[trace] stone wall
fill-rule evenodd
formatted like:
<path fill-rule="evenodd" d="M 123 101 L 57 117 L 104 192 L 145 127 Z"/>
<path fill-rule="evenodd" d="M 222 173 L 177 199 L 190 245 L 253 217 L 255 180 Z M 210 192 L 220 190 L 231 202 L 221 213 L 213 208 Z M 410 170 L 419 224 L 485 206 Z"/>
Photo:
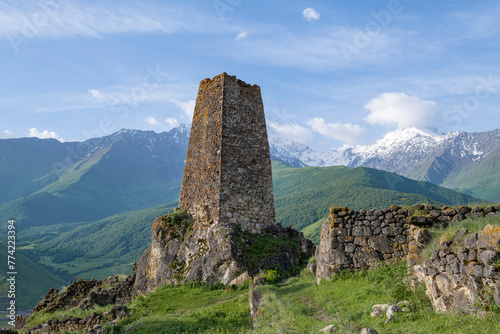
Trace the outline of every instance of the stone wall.
<path fill-rule="evenodd" d="M 196 105 L 194 112 L 186 159 L 179 203 L 179 207 L 196 216 L 203 216 L 209 223 L 212 219 L 218 222 L 219 215 L 221 160 L 222 124 L 222 114 L 224 77 L 221 75 L 210 80 L 206 79 L 200 82 Z"/>
<path fill-rule="evenodd" d="M 427 288 L 427 293 L 436 311 L 441 312 L 455 311 L 476 312 L 490 311 L 494 303 L 500 308 L 500 226 L 487 225 L 480 233 L 470 233 L 464 229 L 459 231 L 454 235 L 443 235 L 440 241 L 440 247 L 433 252 L 431 257 L 425 260 L 424 264 L 414 267 L 416 277 L 424 281 Z"/>
<path fill-rule="evenodd" d="M 271 163 L 263 105 L 260 88 L 256 85 L 250 85 L 224 73 L 213 78 L 203 80 L 200 84 L 192 125 L 179 204 L 180 208 L 210 224 L 217 223 L 225 224 L 230 223 L 240 225 L 243 229 L 258 233 L 266 225 L 275 223 Z"/>
<path fill-rule="evenodd" d="M 439 224 L 445 226 L 451 223 L 462 220 L 470 216 L 479 217 L 500 211 L 500 204 L 496 206 L 489 206 L 485 208 L 461 206 L 457 208 L 442 207 L 438 209 L 431 205 L 416 205 L 412 208 L 403 208 L 399 206 L 392 206 L 385 210 L 354 211 L 347 208 L 331 208 L 331 214 L 323 225 L 321 231 L 320 244 L 316 251 L 316 273 L 318 282 L 322 279 L 329 280 L 332 273 L 348 269 L 367 269 L 372 268 L 383 262 L 389 263 L 397 259 L 406 259 L 409 265 L 414 265 L 421 261 L 420 252 L 431 239 L 427 228 Z"/>

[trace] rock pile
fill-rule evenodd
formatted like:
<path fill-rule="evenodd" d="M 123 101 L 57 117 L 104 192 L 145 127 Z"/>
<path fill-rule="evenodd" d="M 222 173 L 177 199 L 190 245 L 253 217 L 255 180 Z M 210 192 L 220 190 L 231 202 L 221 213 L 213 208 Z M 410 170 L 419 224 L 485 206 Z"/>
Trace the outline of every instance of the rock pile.
<path fill-rule="evenodd" d="M 376 317 L 386 315 L 387 319 L 386 318 L 386 323 L 391 323 L 394 319 L 397 313 L 406 312 L 410 310 L 406 307 L 409 303 L 408 301 L 402 301 L 394 305 L 384 304 L 377 304 L 372 307 L 372 310 L 371 317 Z"/>
<path fill-rule="evenodd" d="M 26 334 L 43 333 L 54 334 L 66 331 L 71 332 L 80 330 L 83 330 L 91 334 L 103 334 L 102 324 L 105 320 L 111 322 L 122 317 L 129 316 L 125 306 L 118 305 L 114 305 L 110 311 L 100 314 L 93 312 L 89 316 L 82 318 L 70 316 L 66 318 L 49 320 L 43 324 L 35 326 L 25 331 Z"/>
<path fill-rule="evenodd" d="M 110 311 L 100 314 L 94 312 L 90 315 L 84 318 L 70 317 L 49 320 L 43 324 L 27 329 L 26 326 L 26 319 L 20 315 L 16 319 L 16 329 L 23 329 L 27 333 L 57 333 L 65 331 L 83 330 L 93 334 L 102 333 L 101 325 L 106 322 L 111 322 L 117 319 L 128 315 L 126 307 L 120 304 L 124 303 L 132 298 L 132 288 L 135 281 L 137 265 L 134 265 L 132 273 L 120 282 L 118 276 L 112 276 L 100 281 L 96 280 L 86 280 L 80 279 L 67 287 L 66 291 L 60 292 L 52 287 L 42 301 L 38 303 L 32 312 L 48 313 L 68 307 L 76 307 L 87 310 L 96 304 L 100 305 L 119 304 L 112 306 Z"/>
<path fill-rule="evenodd" d="M 440 248 L 434 251 L 431 257 L 425 260 L 424 264 L 414 267 L 416 275 L 425 281 L 428 295 L 436 311 L 441 312 L 446 312 L 454 310 L 459 310 L 467 312 L 479 312 L 489 309 L 494 302 L 500 308 L 500 226 L 487 225 L 480 233 L 469 233 L 464 229 L 457 232 L 454 236 L 444 235 L 440 241 Z"/>

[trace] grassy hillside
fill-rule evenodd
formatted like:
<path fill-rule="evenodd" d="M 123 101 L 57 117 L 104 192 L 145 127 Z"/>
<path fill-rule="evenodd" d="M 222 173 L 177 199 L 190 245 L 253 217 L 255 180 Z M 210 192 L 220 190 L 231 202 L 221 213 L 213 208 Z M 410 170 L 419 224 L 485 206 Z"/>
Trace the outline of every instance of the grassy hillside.
<path fill-rule="evenodd" d="M 52 287 L 58 288 L 67 284 L 66 282 L 36 264 L 18 252 L 15 255 L 15 260 L 17 273 L 16 278 L 16 290 L 17 310 L 23 310 L 30 309 L 40 301 L 48 290 Z M 0 261 L 0 309 L 5 310 L 9 302 L 8 295 L 9 288 L 6 280 L 7 266 L 7 246 L 0 242 L 0 257 L 3 261 Z"/>
<path fill-rule="evenodd" d="M 59 224 L 65 224 L 86 221 L 95 221 L 120 212 L 135 210 L 159 205 L 165 202 L 171 202 L 177 200 L 180 189 L 180 175 L 173 175 L 162 182 L 159 181 L 154 169 L 145 167 L 140 164 L 131 162 L 121 156 L 122 162 L 113 161 L 120 151 L 110 153 L 107 148 L 102 150 L 81 161 L 63 173 L 58 180 L 41 189 L 33 194 L 10 201 L 0 206 L 0 218 L 16 217 L 22 230 L 28 227 Z M 121 165 L 126 166 L 118 170 L 112 167 Z"/>
<path fill-rule="evenodd" d="M 229 289 L 223 286 L 209 286 L 194 283 L 180 286 L 163 286 L 144 297 L 139 297 L 127 304 L 131 316 L 121 319 L 114 325 L 108 324 L 103 327 L 113 333 L 251 333 L 259 334 L 284 333 L 319 333 L 325 326 L 333 324 L 336 328 L 335 333 L 346 334 L 359 333 L 362 328 L 369 327 L 381 333 L 404 334 L 469 334 L 498 332 L 500 309 L 492 307 L 487 315 L 479 316 L 460 313 L 450 314 L 435 313 L 422 285 L 411 291 L 407 285 L 407 266 L 403 261 L 390 266 L 382 265 L 375 270 L 334 274 L 331 280 L 317 285 L 316 279 L 309 270 L 303 270 L 300 275 L 282 283 L 270 282 L 257 288 L 263 299 L 254 329 L 249 306 L 248 285 Z M 376 304 L 394 304 L 404 300 L 408 301 L 408 311 L 396 314 L 395 320 L 387 325 L 384 317 L 371 317 L 372 306 Z M 105 307 L 97 306 L 95 310 L 68 309 L 49 314 L 38 315 L 30 319 L 30 326 L 55 318 L 73 315 L 83 317 L 94 311 L 103 312 L 109 310 L 110 306 Z M 500 215 L 477 219 L 470 219 L 462 222 L 460 227 L 479 228 L 487 224 L 500 224 Z M 450 230 L 432 231 L 437 238 Z"/>
<path fill-rule="evenodd" d="M 412 205 L 418 203 L 427 203 L 437 205 L 458 205 L 479 201 L 474 198 L 455 191 L 440 187 L 430 183 L 416 181 L 388 172 L 367 168 L 349 168 L 341 166 L 318 168 L 320 167 L 292 168 L 278 162 L 273 162 L 273 176 L 277 221 L 286 225 L 290 224 L 295 228 L 300 230 L 316 222 L 321 218 L 327 216 L 329 208 L 333 206 L 347 206 L 353 209 L 385 208 L 393 204 L 400 205 Z"/>
<path fill-rule="evenodd" d="M 31 239 L 20 246 L 24 254 L 44 265 L 52 267 L 60 272 L 67 271 L 75 278 L 92 278 L 101 279 L 114 274 L 129 274 L 133 263 L 138 261 L 141 255 L 151 242 L 150 229 L 154 219 L 173 210 L 177 203 L 171 203 L 148 209 L 122 213 L 115 215 L 93 223 L 79 224 L 69 231 L 51 234 L 52 226 L 39 227 L 28 232 L 24 239 Z"/>
<path fill-rule="evenodd" d="M 0 190 L 0 225 L 9 217 L 16 217 L 20 229 L 37 226 L 75 223 L 85 221 L 95 221 L 121 212 L 149 208 L 178 200 L 183 170 L 187 144 L 177 137 L 179 131 L 175 129 L 167 133 L 158 134 L 151 132 L 124 130 L 112 135 L 77 145 L 41 140 L 35 141 L 35 146 L 22 140 L 12 141 L 0 141 L 0 181 L 8 188 Z M 72 163 L 65 171 L 52 168 L 53 164 L 57 165 L 63 161 Z M 1 197 L 4 190 L 8 193 L 11 189 L 14 195 L 9 197 L 10 201 L 2 203 Z M 27 154 L 16 154 L 14 148 L 17 144 L 17 150 Z M 19 166 L 15 164 L 16 157 L 22 162 Z M 40 152 L 44 153 L 48 157 L 40 156 Z M 6 145 L 6 153 L 1 150 Z M 31 170 L 38 168 L 37 173 Z"/>
<path fill-rule="evenodd" d="M 483 161 L 472 164 L 463 169 L 459 174 L 448 180 L 443 183 L 443 186 L 456 189 L 463 192 L 488 201 L 499 202 L 500 200 L 500 154 Z"/>
<path fill-rule="evenodd" d="M 326 222 L 327 216 L 325 216 L 314 223 L 309 225 L 302 229 L 302 233 L 303 232 L 305 237 L 313 241 L 315 245 L 319 245 L 320 241 L 320 237 L 321 229 L 322 225 Z"/>
<path fill-rule="evenodd" d="M 61 160 L 67 157 L 68 153 L 67 147 L 72 144 L 64 144 L 54 139 L 24 138 L 6 139 L 0 140 L 0 183 L 2 186 L 0 189 L 0 203 L 8 201 L 19 197 L 28 195 L 42 188 L 57 179 L 56 175 L 52 174 L 54 162 Z"/>

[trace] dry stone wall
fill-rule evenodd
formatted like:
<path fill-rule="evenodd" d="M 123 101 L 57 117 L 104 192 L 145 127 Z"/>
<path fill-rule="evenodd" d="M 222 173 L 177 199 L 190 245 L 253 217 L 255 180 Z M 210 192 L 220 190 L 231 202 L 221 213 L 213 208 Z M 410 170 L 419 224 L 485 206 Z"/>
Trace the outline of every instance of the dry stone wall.
<path fill-rule="evenodd" d="M 470 233 L 464 229 L 459 231 L 453 236 L 445 234 L 440 241 L 440 247 L 433 252 L 431 257 L 425 260 L 424 264 L 414 267 L 416 277 L 424 281 L 427 288 L 426 292 L 436 311 L 441 312 L 457 311 L 474 312 L 482 312 L 490 310 L 493 305 L 500 307 L 500 226 L 487 225 L 480 233 Z"/>
<path fill-rule="evenodd" d="M 496 206 L 489 206 L 485 208 L 461 206 L 457 208 L 442 207 L 438 209 L 431 205 L 416 205 L 411 208 L 406 208 L 395 206 L 382 210 L 367 210 L 354 211 L 347 208 L 331 208 L 331 214 L 323 225 L 321 231 L 320 244 L 316 251 L 316 275 L 319 283 L 322 279 L 329 280 L 332 274 L 347 269 L 369 269 L 375 267 L 382 262 L 389 263 L 397 259 L 406 259 L 409 265 L 415 265 L 421 261 L 420 252 L 431 239 L 428 228 L 437 224 L 445 226 L 451 223 L 462 220 L 470 216 L 479 217 L 498 212 L 500 208 L 500 204 Z"/>

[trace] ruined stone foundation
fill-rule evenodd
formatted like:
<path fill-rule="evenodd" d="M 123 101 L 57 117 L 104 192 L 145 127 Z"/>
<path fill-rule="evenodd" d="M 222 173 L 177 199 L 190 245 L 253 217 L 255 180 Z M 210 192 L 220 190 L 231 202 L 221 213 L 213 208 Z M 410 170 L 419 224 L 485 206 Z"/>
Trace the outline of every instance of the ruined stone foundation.
<path fill-rule="evenodd" d="M 275 223 L 271 165 L 263 105 L 260 89 L 257 85 L 250 85 L 224 73 L 211 79 L 205 79 L 200 84 L 192 125 L 178 210 L 173 214 L 162 216 L 155 221 L 152 227 L 152 244 L 144 253 L 139 264 L 133 294 L 144 294 L 165 283 L 174 284 L 190 281 L 202 281 L 208 283 L 239 284 L 252 277 L 262 270 L 273 269 L 289 272 L 303 260 L 314 254 L 314 247 L 311 241 L 304 238 L 302 233 Z"/>

